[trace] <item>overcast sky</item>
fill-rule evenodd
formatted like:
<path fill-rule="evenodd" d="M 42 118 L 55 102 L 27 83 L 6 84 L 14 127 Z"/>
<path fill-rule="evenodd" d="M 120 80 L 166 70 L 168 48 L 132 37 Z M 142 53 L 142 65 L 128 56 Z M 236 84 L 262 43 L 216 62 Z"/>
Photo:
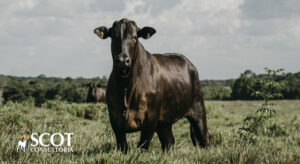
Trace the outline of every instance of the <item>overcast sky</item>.
<path fill-rule="evenodd" d="M 155 0 L 111 0 L 107 1 L 95 0 L 6 0 L 0 0 L 0 74 L 23 76 L 36 76 L 43 73 L 47 76 L 70 77 L 96 77 L 110 74 L 112 67 L 112 61 L 110 49 L 110 39 L 104 40 L 99 39 L 93 32 L 94 28 L 103 25 L 110 27 L 114 21 L 125 17 L 135 21 L 139 27 L 148 26 L 154 27 L 157 32 L 153 37 L 147 40 L 140 39 L 145 48 L 149 51 L 158 53 L 175 52 L 181 53 L 191 60 L 197 68 L 201 79 L 218 79 L 237 78 L 245 69 L 250 69 L 257 73 L 262 73 L 264 67 L 277 68 L 285 68 L 287 72 L 300 72 L 300 0 L 294 0 Z"/>

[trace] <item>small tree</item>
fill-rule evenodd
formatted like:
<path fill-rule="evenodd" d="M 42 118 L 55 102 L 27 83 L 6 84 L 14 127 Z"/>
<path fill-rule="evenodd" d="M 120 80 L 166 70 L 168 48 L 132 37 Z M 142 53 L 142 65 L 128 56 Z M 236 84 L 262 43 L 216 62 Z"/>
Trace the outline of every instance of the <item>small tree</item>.
<path fill-rule="evenodd" d="M 267 134 L 270 132 L 266 126 L 265 122 L 276 115 L 276 111 L 270 107 L 275 105 L 269 101 L 271 100 L 276 99 L 283 97 L 282 96 L 281 91 L 284 87 L 285 85 L 284 81 L 278 81 L 279 76 L 278 75 L 278 74 L 283 72 L 284 69 L 270 70 L 272 69 L 266 68 L 264 69 L 267 73 L 268 74 L 261 79 L 260 78 L 259 82 L 261 86 L 260 90 L 257 90 L 252 93 L 252 95 L 258 98 L 262 98 L 264 100 L 263 101 L 262 105 L 258 108 L 256 112 L 250 114 L 243 120 L 243 124 L 241 128 L 240 127 L 239 132 L 242 136 L 247 137 L 254 135 L 256 135 L 261 132 L 265 133 L 263 134 Z"/>
<path fill-rule="evenodd" d="M 250 94 L 254 92 L 253 91 L 257 89 L 256 82 L 257 77 L 255 73 L 254 73 L 250 70 L 246 70 L 245 72 L 241 74 L 241 76 L 237 79 L 236 80 L 232 88 L 231 98 L 234 99 L 241 99 L 245 100 L 254 99 L 255 97 Z"/>

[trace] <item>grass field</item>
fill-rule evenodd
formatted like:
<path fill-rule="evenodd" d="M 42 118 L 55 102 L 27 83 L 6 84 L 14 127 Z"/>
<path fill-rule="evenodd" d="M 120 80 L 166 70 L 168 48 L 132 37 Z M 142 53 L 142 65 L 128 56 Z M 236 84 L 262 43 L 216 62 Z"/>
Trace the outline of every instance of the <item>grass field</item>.
<path fill-rule="evenodd" d="M 29 101 L 17 104 L 15 103 L 8 103 L 0 108 L 0 163 L 12 163 L 16 162 L 21 163 L 300 163 L 300 100 L 281 100 L 279 101 L 274 101 L 277 113 L 276 117 L 269 121 L 268 125 L 276 125 L 275 131 L 274 135 L 256 135 L 252 143 L 240 137 L 238 130 L 241 126 L 246 115 L 256 110 L 260 105 L 261 101 L 206 101 L 208 124 L 209 130 L 212 136 L 211 141 L 211 147 L 204 149 L 193 147 L 189 134 L 189 125 L 187 120 L 183 119 L 174 124 L 173 131 L 175 138 L 175 146 L 168 152 L 162 153 L 157 135 L 154 136 L 150 148 L 148 152 L 142 152 L 136 148 L 139 137 L 139 133 L 132 133 L 127 135 L 127 139 L 129 144 L 129 151 L 126 155 L 116 150 L 116 142 L 109 122 L 107 108 L 105 104 L 70 104 L 58 101 L 51 101 L 46 103 L 41 107 L 34 107 L 33 103 Z M 26 151 L 25 153 L 16 151 L 17 144 L 19 136 L 26 131 L 41 133 L 71 132 L 74 133 L 72 140 L 73 153 L 58 153 L 34 152 Z"/>

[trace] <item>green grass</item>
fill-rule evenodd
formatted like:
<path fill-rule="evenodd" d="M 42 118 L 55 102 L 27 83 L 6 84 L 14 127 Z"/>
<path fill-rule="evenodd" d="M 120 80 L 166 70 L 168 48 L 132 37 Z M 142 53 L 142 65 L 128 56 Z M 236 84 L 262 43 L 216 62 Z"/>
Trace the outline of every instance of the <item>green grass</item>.
<path fill-rule="evenodd" d="M 211 141 L 211 146 L 205 149 L 201 149 L 197 147 L 193 147 L 189 134 L 189 124 L 187 120 L 183 119 L 174 124 L 173 131 L 176 141 L 174 146 L 170 151 L 163 153 L 161 150 L 159 141 L 157 135 L 154 136 L 150 148 L 148 152 L 142 152 L 136 148 L 139 138 L 139 133 L 132 133 L 127 135 L 127 139 L 129 144 L 129 152 L 126 154 L 116 150 L 116 142 L 109 121 L 106 104 L 69 104 L 65 102 L 51 101 L 45 104 L 41 107 L 34 107 L 33 103 L 29 101 L 17 104 L 15 103 L 8 103 L 0 108 L 0 162 L 11 163 L 300 163 L 300 100 L 281 100 L 273 102 L 278 105 L 276 107 L 277 115 L 274 119 L 270 120 L 269 125 L 275 125 L 284 132 L 268 136 L 260 135 L 255 137 L 253 142 L 249 142 L 239 136 L 238 130 L 242 125 L 244 117 L 251 112 L 255 111 L 262 101 L 206 101 L 207 112 L 208 116 L 208 127 L 212 136 Z M 18 137 L 25 131 L 40 133 L 70 132 L 74 133 L 72 140 L 73 153 L 52 153 L 16 152 Z"/>

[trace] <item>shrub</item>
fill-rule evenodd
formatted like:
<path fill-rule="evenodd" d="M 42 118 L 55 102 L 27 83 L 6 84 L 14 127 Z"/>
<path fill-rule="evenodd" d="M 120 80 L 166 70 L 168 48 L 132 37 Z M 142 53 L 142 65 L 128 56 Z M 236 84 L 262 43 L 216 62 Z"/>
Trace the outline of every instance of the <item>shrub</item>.
<path fill-rule="evenodd" d="M 275 81 L 276 75 L 277 73 L 281 73 L 284 69 L 273 70 L 266 68 L 265 69 L 268 75 L 259 81 L 262 88 L 258 90 L 251 89 L 255 91 L 253 91 L 252 95 L 261 98 L 265 99 L 264 100 L 262 104 L 257 110 L 257 111 L 246 116 L 247 117 L 243 120 L 243 124 L 242 126 L 239 130 L 240 135 L 244 138 L 247 138 L 253 140 L 255 137 L 255 135 L 263 134 L 264 135 L 278 135 L 283 134 L 285 133 L 282 128 L 281 128 L 277 125 L 268 125 L 267 121 L 272 118 L 276 115 L 276 111 L 270 107 L 275 105 L 274 104 L 269 102 L 271 101 L 270 100 L 282 97 L 281 90 L 281 89 L 286 85 L 282 82 Z"/>

